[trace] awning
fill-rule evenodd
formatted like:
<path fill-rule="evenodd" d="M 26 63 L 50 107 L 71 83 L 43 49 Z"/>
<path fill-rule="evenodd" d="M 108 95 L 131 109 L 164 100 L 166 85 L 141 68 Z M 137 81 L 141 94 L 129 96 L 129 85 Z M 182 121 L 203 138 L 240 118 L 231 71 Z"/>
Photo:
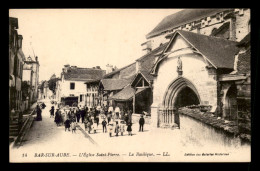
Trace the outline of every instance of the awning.
<path fill-rule="evenodd" d="M 119 92 L 111 97 L 107 98 L 110 100 L 121 101 L 127 101 L 132 99 L 134 95 L 134 89 L 129 85 Z M 136 92 L 135 91 L 135 95 L 137 95 L 147 89 L 148 88 L 138 88 Z"/>

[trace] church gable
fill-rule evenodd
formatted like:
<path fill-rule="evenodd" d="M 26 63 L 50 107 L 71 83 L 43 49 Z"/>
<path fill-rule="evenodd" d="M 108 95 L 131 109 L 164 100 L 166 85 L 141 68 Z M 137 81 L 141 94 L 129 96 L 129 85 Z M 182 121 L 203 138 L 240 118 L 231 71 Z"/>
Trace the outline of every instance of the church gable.
<path fill-rule="evenodd" d="M 177 57 L 186 54 L 198 54 L 203 57 L 204 61 L 211 65 L 216 69 L 220 68 L 223 69 L 228 69 L 232 70 L 234 66 L 234 56 L 238 51 L 237 42 L 231 41 L 225 39 L 208 36 L 181 30 L 177 30 L 173 35 L 168 45 L 163 52 L 162 56 L 158 60 L 151 71 L 151 74 L 156 74 L 158 67 L 162 61 L 170 57 Z"/>
<path fill-rule="evenodd" d="M 165 53 L 166 52 L 175 52 L 181 50 L 187 49 L 188 48 L 192 48 L 192 46 L 179 35 L 177 34 L 166 49 Z"/>

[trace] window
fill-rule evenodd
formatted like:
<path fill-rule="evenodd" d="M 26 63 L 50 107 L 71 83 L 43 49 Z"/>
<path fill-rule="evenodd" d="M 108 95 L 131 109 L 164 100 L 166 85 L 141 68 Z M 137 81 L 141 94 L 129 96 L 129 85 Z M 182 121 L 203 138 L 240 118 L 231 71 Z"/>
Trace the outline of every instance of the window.
<path fill-rule="evenodd" d="M 75 89 L 75 83 L 70 83 L 70 89 L 73 90 Z"/>

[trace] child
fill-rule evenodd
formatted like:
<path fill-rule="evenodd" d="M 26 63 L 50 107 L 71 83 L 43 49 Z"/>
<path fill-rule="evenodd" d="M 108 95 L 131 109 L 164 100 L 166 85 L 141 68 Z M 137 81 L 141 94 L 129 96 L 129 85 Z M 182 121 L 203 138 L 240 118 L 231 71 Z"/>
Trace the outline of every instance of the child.
<path fill-rule="evenodd" d="M 118 120 L 117 122 L 116 120 L 115 130 L 116 136 L 118 136 L 119 130 Z"/>
<path fill-rule="evenodd" d="M 87 131 L 88 125 L 88 120 L 86 118 L 84 121 L 85 131 Z"/>
<path fill-rule="evenodd" d="M 124 130 L 125 132 L 125 127 L 124 123 L 121 123 L 120 126 L 119 130 L 120 129 L 121 136 L 123 136 Z"/>
<path fill-rule="evenodd" d="M 131 135 L 132 137 L 132 127 L 131 129 L 132 123 L 130 122 L 128 122 L 127 127 L 128 135 Z"/>
<path fill-rule="evenodd" d="M 96 129 L 93 123 L 92 126 L 93 131 L 94 135 L 96 133 Z"/>
<path fill-rule="evenodd" d="M 87 125 L 88 132 L 90 135 L 91 127 L 91 122 L 89 121 L 88 120 Z"/>
<path fill-rule="evenodd" d="M 65 128 L 65 133 L 67 129 L 70 131 L 70 120 L 68 119 L 64 122 Z"/>
<path fill-rule="evenodd" d="M 109 124 L 109 136 L 112 137 L 113 128 L 113 124 Z"/>
<path fill-rule="evenodd" d="M 104 134 L 104 129 L 106 133 L 107 131 L 106 125 L 107 123 L 105 119 L 102 121 L 103 131 Z"/>
<path fill-rule="evenodd" d="M 71 124 L 72 132 L 72 133 L 75 132 L 76 134 L 76 123 L 74 119 Z"/>

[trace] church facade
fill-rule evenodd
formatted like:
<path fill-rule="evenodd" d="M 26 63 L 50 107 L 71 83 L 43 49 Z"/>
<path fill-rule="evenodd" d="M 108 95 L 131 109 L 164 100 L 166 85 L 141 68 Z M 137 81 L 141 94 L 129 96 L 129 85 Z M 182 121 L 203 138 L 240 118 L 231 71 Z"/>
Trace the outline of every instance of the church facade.
<path fill-rule="evenodd" d="M 167 43 L 166 47 L 158 56 L 150 72 L 154 76 L 153 83 L 153 102 L 151 106 L 151 111 L 152 123 L 155 127 L 159 127 L 167 125 L 170 126 L 174 125 L 176 121 L 175 115 L 177 108 L 193 105 L 200 105 L 209 106 L 215 115 L 226 120 L 235 120 L 241 118 L 241 113 L 240 108 L 244 108 L 245 102 L 239 104 L 240 99 L 247 100 L 246 104 L 250 103 L 250 80 L 250 55 L 244 55 L 245 57 L 238 62 L 238 57 L 240 53 L 247 53 L 251 49 L 243 50 L 240 45 L 244 38 L 250 36 L 250 9 L 193 9 L 191 10 L 184 10 L 164 18 L 147 36 L 147 41 L 143 45 L 148 52 L 153 51 L 154 47 Z M 240 66 L 248 69 L 238 73 L 236 68 L 238 63 L 245 63 L 242 60 L 248 63 Z M 247 116 L 250 115 L 250 105 L 246 105 Z M 238 97 L 240 93 L 244 97 Z M 241 81 L 244 85 L 239 85 Z M 244 87 L 243 91 L 241 87 Z"/>

